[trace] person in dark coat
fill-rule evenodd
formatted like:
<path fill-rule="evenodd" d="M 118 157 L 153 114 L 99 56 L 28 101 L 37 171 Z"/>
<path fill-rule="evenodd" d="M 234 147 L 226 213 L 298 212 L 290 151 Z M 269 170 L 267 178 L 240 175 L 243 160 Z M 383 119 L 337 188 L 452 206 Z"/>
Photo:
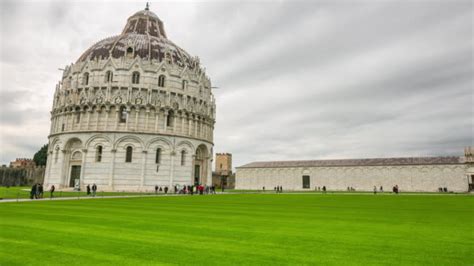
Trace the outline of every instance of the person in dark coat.
<path fill-rule="evenodd" d="M 324 185 L 322 189 L 323 193 L 326 193 L 326 187 Z"/>
<path fill-rule="evenodd" d="M 50 197 L 53 198 L 53 194 L 55 190 L 55 186 L 53 184 L 50 189 Z"/>
<path fill-rule="evenodd" d="M 168 191 L 168 187 L 166 185 L 164 189 L 165 194 L 167 194 Z"/>
<path fill-rule="evenodd" d="M 97 189 L 97 187 L 95 183 L 94 183 L 92 187 L 92 193 L 93 197 L 95 197 Z"/>
<path fill-rule="evenodd" d="M 30 199 L 32 199 L 36 198 L 36 194 L 37 184 L 34 184 L 31 189 L 30 194 Z"/>
<path fill-rule="evenodd" d="M 156 185 L 155 186 L 155 194 L 159 193 L 158 192 L 159 187 Z"/>
<path fill-rule="evenodd" d="M 86 189 L 87 193 L 85 194 L 90 195 L 91 193 L 91 188 L 89 184 L 86 186 Z"/>
<path fill-rule="evenodd" d="M 43 185 L 41 184 L 37 184 L 39 185 L 38 188 L 38 192 L 39 198 L 43 198 L 43 194 L 44 192 Z"/>

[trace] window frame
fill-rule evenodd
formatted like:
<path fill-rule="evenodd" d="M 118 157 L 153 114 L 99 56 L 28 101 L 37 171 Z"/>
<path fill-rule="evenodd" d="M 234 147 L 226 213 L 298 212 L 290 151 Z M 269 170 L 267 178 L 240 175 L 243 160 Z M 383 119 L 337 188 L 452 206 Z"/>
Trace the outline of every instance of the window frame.
<path fill-rule="evenodd" d="M 133 159 L 133 147 L 131 146 L 127 146 L 125 150 L 126 150 L 125 153 L 125 163 L 132 163 Z"/>
<path fill-rule="evenodd" d="M 103 147 L 104 146 L 100 145 L 96 147 L 96 160 L 94 161 L 98 162 L 102 162 Z"/>

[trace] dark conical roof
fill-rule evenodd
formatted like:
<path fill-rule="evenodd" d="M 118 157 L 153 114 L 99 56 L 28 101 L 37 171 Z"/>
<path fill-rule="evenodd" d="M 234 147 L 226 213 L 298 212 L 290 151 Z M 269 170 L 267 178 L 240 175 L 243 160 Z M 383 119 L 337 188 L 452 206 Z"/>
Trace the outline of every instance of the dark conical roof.
<path fill-rule="evenodd" d="M 171 58 L 173 62 L 181 66 L 187 66 L 192 69 L 194 67 L 191 56 L 185 51 L 176 45 L 168 39 L 162 22 L 156 14 L 149 10 L 145 9 L 137 12 L 128 18 L 127 22 L 121 34 L 101 40 L 85 51 L 77 61 L 80 62 L 97 59 L 115 58 L 124 57 L 129 49 L 133 50 L 133 57 L 140 57 L 143 59 L 155 59 L 161 61 L 167 55 Z"/>

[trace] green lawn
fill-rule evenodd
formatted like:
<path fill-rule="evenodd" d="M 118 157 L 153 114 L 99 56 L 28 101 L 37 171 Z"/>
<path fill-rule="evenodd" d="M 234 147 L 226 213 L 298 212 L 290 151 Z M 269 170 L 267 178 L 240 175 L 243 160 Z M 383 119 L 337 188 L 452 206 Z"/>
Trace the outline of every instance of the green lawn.
<path fill-rule="evenodd" d="M 0 204 L 0 265 L 89 265 L 108 264 L 123 265 L 164 264 L 267 265 L 292 264 L 401 265 L 474 265 L 474 197 L 467 195 L 404 195 L 282 194 L 234 194 L 228 195 L 107 199 L 64 201 L 38 201 Z"/>
<path fill-rule="evenodd" d="M 3 199 L 30 198 L 31 187 L 0 187 L 0 200 Z M 60 191 L 55 191 L 54 194 L 55 197 L 88 197 L 87 193 L 84 191 L 76 192 L 78 191 L 66 191 L 68 192 Z M 155 193 L 150 193 L 128 192 L 103 192 L 99 190 L 97 192 L 97 196 L 114 196 L 123 195 L 121 196 L 130 195 L 140 195 L 153 194 Z M 50 192 L 46 190 L 43 196 L 45 198 L 50 198 Z"/>

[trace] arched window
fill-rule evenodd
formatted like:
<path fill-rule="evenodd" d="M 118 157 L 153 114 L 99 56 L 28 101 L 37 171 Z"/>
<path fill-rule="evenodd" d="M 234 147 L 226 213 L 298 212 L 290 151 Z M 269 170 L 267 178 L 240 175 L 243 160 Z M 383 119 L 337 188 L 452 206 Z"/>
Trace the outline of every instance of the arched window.
<path fill-rule="evenodd" d="M 161 148 L 158 148 L 156 151 L 155 159 L 155 163 L 158 164 L 160 164 L 161 158 Z"/>
<path fill-rule="evenodd" d="M 187 151 L 183 150 L 181 152 L 181 166 L 184 166 L 185 164 L 186 152 Z"/>
<path fill-rule="evenodd" d="M 127 121 L 128 113 L 125 106 L 122 106 L 120 109 L 120 114 L 119 112 L 120 118 L 119 116 L 120 123 L 125 123 Z"/>
<path fill-rule="evenodd" d="M 182 89 L 185 90 L 187 89 L 187 82 L 188 81 L 184 80 L 182 82 Z"/>
<path fill-rule="evenodd" d="M 88 85 L 89 79 L 89 73 L 85 72 L 87 73 L 84 73 L 83 78 L 83 85 Z"/>
<path fill-rule="evenodd" d="M 80 110 L 76 110 L 76 123 L 80 123 L 81 114 Z"/>
<path fill-rule="evenodd" d="M 172 64 L 172 59 L 170 53 L 167 52 L 165 56 L 166 60 L 168 64 Z"/>
<path fill-rule="evenodd" d="M 132 162 L 132 159 L 133 147 L 129 146 L 126 149 L 126 157 L 125 162 Z"/>
<path fill-rule="evenodd" d="M 140 73 L 136 71 L 134 73 L 133 71 L 132 78 L 132 84 L 139 84 L 140 82 Z"/>
<path fill-rule="evenodd" d="M 166 123 L 167 127 L 173 127 L 174 117 L 174 112 L 170 110 L 168 113 Z"/>
<path fill-rule="evenodd" d="M 102 158 L 102 154 L 103 148 L 102 146 L 97 146 L 96 151 L 96 162 L 101 162 Z"/>
<path fill-rule="evenodd" d="M 126 53 L 127 57 L 132 58 L 133 56 L 133 48 L 132 47 L 128 47 L 126 51 Z"/>
<path fill-rule="evenodd" d="M 113 82 L 113 72 L 111 71 L 107 71 L 105 77 L 105 82 L 109 83 Z"/>
<path fill-rule="evenodd" d="M 165 77 L 164 75 L 160 75 L 158 79 L 158 86 L 160 87 L 164 87 L 165 85 Z"/>

